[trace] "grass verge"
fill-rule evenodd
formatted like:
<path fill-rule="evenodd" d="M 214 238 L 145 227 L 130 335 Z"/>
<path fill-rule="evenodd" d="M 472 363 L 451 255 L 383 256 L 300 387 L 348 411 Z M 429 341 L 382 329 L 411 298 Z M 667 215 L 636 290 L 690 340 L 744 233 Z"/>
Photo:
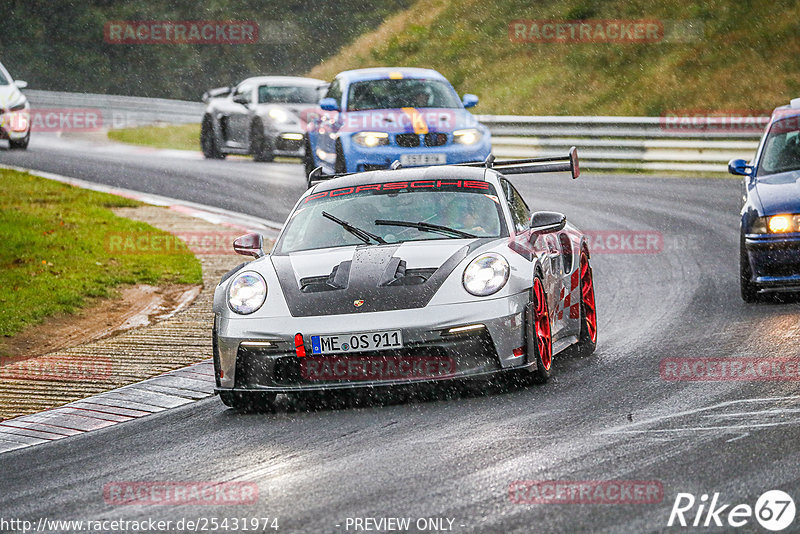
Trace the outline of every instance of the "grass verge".
<path fill-rule="evenodd" d="M 433 68 L 445 75 L 460 93 L 475 93 L 482 99 L 475 113 L 523 115 L 613 115 L 656 116 L 681 110 L 702 113 L 713 110 L 745 115 L 766 113 L 800 95 L 800 40 L 797 35 L 800 2 L 782 0 L 766 3 L 736 0 L 684 0 L 668 2 L 661 0 L 542 0 L 534 2 L 523 0 L 429 0 L 416 2 L 411 8 L 387 19 L 379 28 L 365 34 L 310 71 L 310 76 L 329 80 L 341 70 L 375 66 L 411 66 Z M 518 42 L 512 39 L 516 21 L 593 21 L 602 20 L 654 20 L 663 26 L 663 38 L 655 42 L 610 43 L 606 42 Z M 758 73 L 742 84 L 743 74 L 752 72 L 755 65 Z"/>
<path fill-rule="evenodd" d="M 129 144 L 139 145 L 165 149 L 175 149 L 200 151 L 199 141 L 200 137 L 200 124 L 182 124 L 178 125 L 148 126 L 115 130 L 110 130 L 107 137 L 112 140 Z"/>
<path fill-rule="evenodd" d="M 202 284 L 201 264 L 188 249 L 179 249 L 170 253 L 141 251 L 134 253 L 113 252 L 108 245 L 110 236 L 170 235 L 147 224 L 116 216 L 109 208 L 139 206 L 139 202 L 107 194 L 81 189 L 16 171 L 0 169 L 0 267 L 0 336 L 8 337 L 47 317 L 61 313 L 73 313 L 94 297 L 113 297 L 117 286 L 126 284 L 170 282 L 188 284 Z"/>

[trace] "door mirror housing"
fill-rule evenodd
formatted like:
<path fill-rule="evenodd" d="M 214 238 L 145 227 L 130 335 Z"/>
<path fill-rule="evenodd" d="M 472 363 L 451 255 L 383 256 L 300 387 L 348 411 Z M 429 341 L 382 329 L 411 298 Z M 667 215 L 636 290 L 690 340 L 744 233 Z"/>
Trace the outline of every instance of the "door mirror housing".
<path fill-rule="evenodd" d="M 14 83 L 15 86 L 19 89 L 24 89 L 28 87 L 28 83 L 26 81 L 20 80 L 16 80 Z"/>
<path fill-rule="evenodd" d="M 233 96 L 233 101 L 236 103 L 246 106 L 250 103 L 249 98 L 246 94 L 238 94 Z"/>
<path fill-rule="evenodd" d="M 265 256 L 265 253 L 263 249 L 263 237 L 257 233 L 251 233 L 239 237 L 234 240 L 233 245 L 234 250 L 237 254 L 259 258 Z"/>
<path fill-rule="evenodd" d="M 471 94 L 465 94 L 462 99 L 462 103 L 465 108 L 469 108 L 473 107 L 478 104 L 479 100 L 478 96 Z"/>
<path fill-rule="evenodd" d="M 339 111 L 340 107 L 337 101 L 333 98 L 328 97 L 324 98 L 320 101 L 320 108 L 325 111 Z"/>
<path fill-rule="evenodd" d="M 530 221 L 530 227 L 534 234 L 539 235 L 560 231 L 566 226 L 566 215 L 557 212 L 543 211 L 538 211 L 533 214 Z"/>
<path fill-rule="evenodd" d="M 742 159 L 732 159 L 728 164 L 728 172 L 731 174 L 745 176 L 751 176 L 753 171 L 753 167 L 749 165 L 746 160 Z"/>

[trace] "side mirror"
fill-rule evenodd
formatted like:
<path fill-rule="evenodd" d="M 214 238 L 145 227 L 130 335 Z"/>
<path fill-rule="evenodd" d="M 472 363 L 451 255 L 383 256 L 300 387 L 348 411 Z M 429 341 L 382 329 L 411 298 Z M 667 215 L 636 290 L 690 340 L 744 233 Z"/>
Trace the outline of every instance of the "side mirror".
<path fill-rule="evenodd" d="M 22 89 L 26 88 L 28 85 L 29 84 L 25 81 L 21 80 L 16 80 L 14 83 L 14 84 L 17 88 Z"/>
<path fill-rule="evenodd" d="M 239 95 L 234 95 L 232 100 L 236 103 L 247 106 L 250 103 L 249 98 L 246 94 L 237 94 Z"/>
<path fill-rule="evenodd" d="M 566 224 L 566 215 L 556 212 L 544 211 L 534 212 L 531 218 L 530 227 L 534 234 L 545 234 L 555 232 L 563 229 Z"/>
<path fill-rule="evenodd" d="M 469 108 L 473 107 L 478 104 L 479 100 L 478 96 L 471 94 L 465 94 L 462 99 L 462 103 L 465 108 Z"/>
<path fill-rule="evenodd" d="M 320 102 L 320 108 L 325 111 L 339 111 L 340 109 L 338 102 L 333 98 L 327 97 L 329 98 L 323 98 Z"/>
<path fill-rule="evenodd" d="M 728 172 L 735 175 L 748 176 L 752 175 L 753 167 L 747 164 L 747 162 L 743 159 L 732 159 L 728 164 Z"/>
<path fill-rule="evenodd" d="M 258 258 L 263 257 L 265 254 L 263 250 L 263 239 L 260 233 L 251 233 L 239 237 L 234 240 L 233 245 L 234 251 L 240 255 L 251 256 Z"/>

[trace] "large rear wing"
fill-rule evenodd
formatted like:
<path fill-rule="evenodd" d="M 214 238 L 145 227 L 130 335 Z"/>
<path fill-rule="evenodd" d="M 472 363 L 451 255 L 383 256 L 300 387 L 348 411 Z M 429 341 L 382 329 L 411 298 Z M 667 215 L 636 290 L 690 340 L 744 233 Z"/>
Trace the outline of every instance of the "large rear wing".
<path fill-rule="evenodd" d="M 510 174 L 520 174 L 554 172 L 569 172 L 574 180 L 580 175 L 577 147 L 572 146 L 566 156 L 554 156 L 498 161 L 491 153 L 484 162 L 460 164 L 462 166 L 492 168 L 505 175 Z"/>
<path fill-rule="evenodd" d="M 456 164 L 455 166 L 479 167 L 496 170 L 504 175 L 553 172 L 569 172 L 574 180 L 579 177 L 580 173 L 577 149 L 573 145 L 566 156 L 554 156 L 520 159 L 499 161 L 491 154 L 482 162 Z M 317 167 L 307 176 L 307 186 L 310 187 L 320 182 L 356 173 L 322 174 L 322 167 Z M 400 168 L 399 162 L 395 160 L 390 169 L 396 169 Z"/>

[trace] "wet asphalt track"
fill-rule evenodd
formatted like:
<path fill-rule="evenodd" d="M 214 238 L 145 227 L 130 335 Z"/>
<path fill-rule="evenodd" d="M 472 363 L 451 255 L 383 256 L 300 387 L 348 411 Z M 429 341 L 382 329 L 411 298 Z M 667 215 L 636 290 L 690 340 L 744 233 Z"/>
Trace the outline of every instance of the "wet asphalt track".
<path fill-rule="evenodd" d="M 443 389 L 375 402 L 335 397 L 333 409 L 314 399 L 281 399 L 276 413 L 243 415 L 227 409 L 214 398 L 85 435 L 0 455 L 0 516 L 4 518 L 96 519 L 279 518 L 279 532 L 344 532 L 349 517 L 451 517 L 453 532 L 640 532 L 672 530 L 720 532 L 732 529 L 667 529 L 666 524 L 676 493 L 720 493 L 720 502 L 752 505 L 765 490 L 781 489 L 800 499 L 800 385 L 796 382 L 673 382 L 660 379 L 658 362 L 667 357 L 732 356 L 800 357 L 800 305 L 795 302 L 746 305 L 739 298 L 737 280 L 739 180 L 685 179 L 590 174 L 576 181 L 554 175 L 517 177 L 514 181 L 533 208 L 563 211 L 570 221 L 585 229 L 654 230 L 663 233 L 664 251 L 650 254 L 594 254 L 593 259 L 600 337 L 597 353 L 587 358 L 554 358 L 555 376 L 546 386 L 454 392 Z M 0 149 L 0 162 L 217 206 L 281 222 L 304 187 L 300 165 L 254 163 L 248 160 L 208 161 L 150 151 L 117 150 L 41 137 L 23 154 Z M 115 481 L 170 481 L 174 480 L 245 481 L 259 484 L 258 504 L 234 506 L 115 506 L 104 503 L 103 485 Z M 649 480 L 663 483 L 664 501 L 656 504 L 513 504 L 509 498 L 509 484 L 517 480 L 598 480 Z M 742 532 L 764 532 L 752 517 Z M 786 532 L 800 530 L 798 521 Z"/>

